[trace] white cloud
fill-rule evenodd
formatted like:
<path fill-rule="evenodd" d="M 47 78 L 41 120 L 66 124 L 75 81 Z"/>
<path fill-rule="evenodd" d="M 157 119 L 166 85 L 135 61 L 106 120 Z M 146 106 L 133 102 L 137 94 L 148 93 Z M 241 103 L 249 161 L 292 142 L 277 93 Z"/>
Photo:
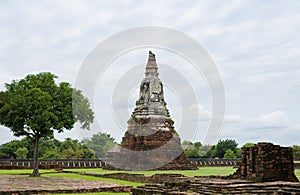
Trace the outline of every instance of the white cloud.
<path fill-rule="evenodd" d="M 281 143 L 285 145 L 289 145 L 296 144 L 297 140 L 288 135 L 295 134 L 295 127 L 289 126 L 289 118 L 287 114 L 283 111 L 275 111 L 270 113 L 262 114 L 258 115 L 260 116 L 254 117 L 243 117 L 239 115 L 227 115 L 225 121 L 223 130 L 221 134 L 220 139 L 230 138 L 237 140 L 240 145 L 242 145 L 247 142 L 252 142 L 257 143 L 255 142 L 265 141 L 274 142 L 279 144 Z"/>
<path fill-rule="evenodd" d="M 211 111 L 206 109 L 203 105 L 199 104 L 194 104 L 190 106 L 190 109 L 194 111 L 197 111 L 198 113 L 198 121 L 207 121 L 211 120 L 212 114 L 212 112 Z"/>
<path fill-rule="evenodd" d="M 243 117 L 239 115 L 226 115 L 225 118 L 225 123 L 228 123 L 226 122 L 230 123 L 234 123 L 241 122 L 243 119 Z"/>
<path fill-rule="evenodd" d="M 250 120 L 249 122 L 253 125 L 254 128 L 263 129 L 269 129 L 273 130 L 276 128 L 282 128 L 287 127 L 288 123 L 288 117 L 286 113 L 282 111 L 277 111 L 266 114 L 263 114 L 258 117 L 255 118 Z"/>

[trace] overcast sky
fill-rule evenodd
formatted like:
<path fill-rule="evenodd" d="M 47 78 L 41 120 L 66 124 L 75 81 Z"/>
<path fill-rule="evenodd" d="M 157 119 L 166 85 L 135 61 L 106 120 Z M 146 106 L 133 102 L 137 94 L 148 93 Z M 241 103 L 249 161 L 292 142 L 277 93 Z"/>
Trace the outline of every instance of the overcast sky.
<path fill-rule="evenodd" d="M 252 0 L 246 1 L 133 1 L 76 1 L 49 1 L 8 1 L 2 0 L 0 4 L 0 90 L 4 90 L 4 84 L 14 79 L 22 78 L 28 74 L 49 71 L 59 76 L 59 81 L 67 81 L 74 84 L 79 70 L 85 59 L 97 44 L 114 34 L 134 27 L 151 26 L 167 27 L 185 33 L 205 48 L 219 69 L 225 87 L 226 111 L 225 121 L 221 133 L 216 140 L 228 138 L 237 140 L 240 145 L 249 142 L 269 141 L 283 145 L 300 144 L 299 139 L 300 126 L 299 121 L 300 99 L 300 1 L 268 1 Z M 140 48 L 131 50 L 115 59 L 105 73 L 99 79 L 94 98 L 94 110 L 101 126 L 87 133 L 77 129 L 55 136 L 60 139 L 71 137 L 79 139 L 96 132 L 107 132 L 112 134 L 119 142 L 126 129 L 126 121 L 129 117 L 138 96 L 137 88 L 143 76 L 148 49 L 155 50 L 160 70 L 160 77 L 165 85 L 165 94 L 169 110 L 182 139 L 190 139 L 194 141 L 203 141 L 211 117 L 212 105 L 210 94 L 203 78 L 188 68 L 190 63 L 171 52 L 157 48 Z M 197 104 L 190 108 L 199 110 L 199 117 L 189 116 L 190 121 L 197 121 L 198 126 L 193 135 L 186 135 L 188 131 L 180 128 L 182 116 L 181 110 L 185 98 L 178 99 L 178 94 L 172 85 L 185 90 L 183 82 L 176 81 L 172 84 L 171 76 L 166 65 L 179 71 L 197 93 Z M 137 76 L 127 78 L 125 83 L 131 83 L 132 89 L 123 89 L 129 94 L 125 102 L 119 102 L 111 96 L 130 70 Z M 0 144 L 15 139 L 7 128 L 0 126 Z M 122 117 L 115 116 L 116 113 L 123 113 Z"/>

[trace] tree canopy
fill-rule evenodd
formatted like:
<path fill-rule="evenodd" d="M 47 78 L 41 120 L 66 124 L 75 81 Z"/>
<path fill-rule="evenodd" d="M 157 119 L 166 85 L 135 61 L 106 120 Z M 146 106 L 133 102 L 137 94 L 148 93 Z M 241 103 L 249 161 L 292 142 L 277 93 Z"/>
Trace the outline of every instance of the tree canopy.
<path fill-rule="evenodd" d="M 227 159 L 231 159 L 236 158 L 236 156 L 234 152 L 230 149 L 227 149 L 225 152 L 224 157 L 222 158 Z"/>
<path fill-rule="evenodd" d="M 295 159 L 300 160 L 300 145 L 293 145 L 293 155 Z"/>
<path fill-rule="evenodd" d="M 229 149 L 235 153 L 236 153 L 237 146 L 238 146 L 237 142 L 235 140 L 227 139 L 225 140 L 219 140 L 216 146 L 216 154 L 218 158 L 223 158 L 225 153 L 227 149 Z"/>
<path fill-rule="evenodd" d="M 247 143 L 246 143 L 241 147 L 243 148 L 252 147 L 256 144 L 249 142 Z"/>
<path fill-rule="evenodd" d="M 19 148 L 14 152 L 16 156 L 17 159 L 26 159 L 27 158 L 28 150 L 26 147 L 21 147 Z"/>
<path fill-rule="evenodd" d="M 84 139 L 83 142 L 86 146 L 94 152 L 97 158 L 100 158 L 105 157 L 107 151 L 112 148 L 115 144 L 114 141 L 115 141 L 113 137 L 109 134 L 105 133 L 97 133 L 92 136 L 92 138 L 88 139 Z"/>
<path fill-rule="evenodd" d="M 205 151 L 207 151 L 203 156 L 205 158 L 225 158 L 225 152 L 230 153 L 231 158 L 232 157 L 231 153 L 232 151 L 236 158 L 240 158 L 241 156 L 241 149 L 237 147 L 238 145 L 236 141 L 232 139 L 227 139 L 225 140 L 219 140 L 217 144 L 216 145 L 208 146 L 204 146 L 200 147 L 200 154 L 203 149 L 205 149 Z M 226 158 L 228 158 L 228 155 L 230 154 L 226 154 Z M 209 151 L 206 150 L 209 149 Z M 226 151 L 229 150 L 231 151 Z"/>
<path fill-rule="evenodd" d="M 11 129 L 15 136 L 26 136 L 32 139 L 34 146 L 34 170 L 32 176 L 38 176 L 38 146 L 40 138 L 52 138 L 55 130 L 60 133 L 66 130 L 71 130 L 73 127 L 75 122 L 79 121 L 83 129 L 88 129 L 94 118 L 94 114 L 90 107 L 88 99 L 83 96 L 81 91 L 78 90 L 71 87 L 70 83 L 63 82 L 56 84 L 55 80 L 57 76 L 51 73 L 41 73 L 34 75 L 31 74 L 20 80 L 14 80 L 9 84 L 5 84 L 6 90 L 1 92 L 0 93 L 0 124 L 5 126 Z"/>

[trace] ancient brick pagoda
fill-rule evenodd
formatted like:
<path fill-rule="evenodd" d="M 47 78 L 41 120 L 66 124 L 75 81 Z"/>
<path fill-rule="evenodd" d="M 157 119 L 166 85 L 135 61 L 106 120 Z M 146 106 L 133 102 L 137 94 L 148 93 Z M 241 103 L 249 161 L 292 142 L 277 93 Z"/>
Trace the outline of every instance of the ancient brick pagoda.
<path fill-rule="evenodd" d="M 136 102 L 136 106 L 128 122 L 128 129 L 122 139 L 122 147 L 120 152 L 114 161 L 109 163 L 108 169 L 137 170 L 193 170 L 198 168 L 188 161 L 181 147 L 180 139 L 173 126 L 174 123 L 170 116 L 164 99 L 163 86 L 158 76 L 158 68 L 154 54 L 150 50 L 149 52 L 148 62 L 146 66 L 145 78 L 141 81 L 139 98 Z"/>

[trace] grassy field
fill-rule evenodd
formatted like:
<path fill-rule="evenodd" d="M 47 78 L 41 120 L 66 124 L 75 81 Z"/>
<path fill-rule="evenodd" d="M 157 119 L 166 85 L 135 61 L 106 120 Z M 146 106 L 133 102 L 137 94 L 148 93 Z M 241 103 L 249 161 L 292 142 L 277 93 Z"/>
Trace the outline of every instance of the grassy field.
<path fill-rule="evenodd" d="M 160 171 L 115 171 L 99 169 L 65 169 L 67 170 L 79 172 L 96 173 L 100 174 L 113 173 L 124 173 L 139 174 L 143 174 L 149 176 L 156 174 L 181 174 L 187 176 L 199 176 L 218 175 L 228 175 L 233 173 L 237 170 L 235 168 L 229 167 L 202 167 L 197 170 L 180 170 Z"/>
<path fill-rule="evenodd" d="M 136 186 L 146 185 L 143 183 L 138 183 L 121 180 L 116 179 L 104 178 L 95 177 L 82 175 L 70 173 L 58 173 L 54 170 L 53 169 L 47 170 L 40 169 L 40 174 L 43 176 L 52 177 L 71 178 L 75 178 L 93 181 L 95 180 L 106 181 L 124 185 L 129 186 L 138 187 Z M 26 169 L 22 170 L 0 170 L 0 174 L 5 175 L 28 175 L 32 173 L 32 170 L 30 169 Z M 101 193 L 97 192 L 98 193 L 77 193 L 73 195 L 77 195 L 123 195 L 129 195 L 129 193 L 115 193 L 105 192 Z M 30 179 L 38 179 L 36 178 L 27 178 Z"/>
<path fill-rule="evenodd" d="M 188 170 L 178 171 L 174 170 L 170 171 L 114 171 L 99 169 L 65 169 L 67 170 L 81 172 L 95 173 L 102 174 L 109 173 L 124 172 L 134 174 L 134 173 L 139 174 L 144 174 L 148 176 L 160 173 L 178 174 L 182 174 L 186 176 L 196 176 L 219 175 L 227 175 L 233 173 L 236 169 L 229 167 L 202 167 L 198 170 Z M 55 173 L 55 170 L 45 170 L 41 169 L 40 172 L 42 176 L 56 177 L 69 178 L 75 178 L 94 181 L 93 180 L 109 181 L 116 183 L 131 186 L 135 186 L 133 187 L 144 185 L 143 183 L 138 183 L 115 179 L 106 178 L 102 178 L 90 176 L 81 175 L 73 173 Z M 0 170 L 0 174 L 9 175 L 20 175 L 29 174 L 33 171 L 25 169 L 26 170 Z M 78 195 L 94 195 L 98 194 L 103 195 L 129 195 L 129 193 L 111 193 L 106 192 L 102 193 L 91 193 L 75 194 Z"/>
<path fill-rule="evenodd" d="M 79 172 L 96 173 L 100 174 L 124 172 L 134 174 L 144 174 L 148 176 L 156 174 L 166 173 L 173 174 L 181 174 L 187 176 L 197 176 L 220 175 L 228 175 L 234 173 L 236 169 L 231 167 L 200 167 L 199 170 L 187 170 L 179 171 L 181 170 L 163 171 L 113 171 L 100 169 L 65 169 L 67 170 Z M 90 181 L 97 180 L 108 181 L 116 183 L 131 186 L 135 186 L 133 187 L 144 185 L 143 183 L 138 183 L 115 179 L 106 178 L 102 178 L 90 176 L 81 175 L 73 173 L 55 173 L 55 170 L 42 170 L 41 168 L 40 173 L 43 175 L 51 177 L 74 178 L 82 179 L 87 180 L 92 180 Z M 29 170 L 0 170 L 0 174 L 7 175 L 19 175 L 30 174 L 33 170 Z M 129 195 L 129 193 L 111 193 L 106 192 L 102 193 L 93 193 L 75 194 L 78 195 L 94 195 L 98 194 L 103 195 Z M 300 169 L 295 169 L 295 173 L 300 181 Z"/>
<path fill-rule="evenodd" d="M 299 181 L 300 181 L 300 169 L 296 169 L 295 171 L 295 175 L 296 175 Z"/>
<path fill-rule="evenodd" d="M 233 173 L 237 170 L 236 169 L 231 167 L 201 167 L 197 170 L 181 170 L 159 171 L 115 171 L 99 169 L 64 169 L 67 170 L 79 172 L 96 173 L 100 174 L 113 173 L 120 173 L 122 172 L 134 174 L 144 174 L 148 176 L 150 176 L 156 174 L 168 173 L 171 174 L 181 174 L 187 176 L 198 176 L 219 175 L 228 175 Z M 46 174 L 50 176 L 63 177 L 82 177 L 82 179 L 92 180 L 95 179 L 94 177 L 90 176 L 83 176 L 75 174 L 63 173 L 55 173 L 55 170 L 52 169 L 46 170 L 41 169 L 40 171 L 41 175 Z M 28 175 L 32 173 L 32 169 L 25 169 L 23 170 L 0 170 L 0 174 L 2 174 L 7 175 L 5 174 L 21 175 L 28 174 Z M 300 177 L 300 169 L 295 169 L 295 173 L 298 178 Z M 95 178 L 97 179 L 101 179 L 102 178 Z M 108 178 L 104 178 L 105 180 Z"/>
<path fill-rule="evenodd" d="M 34 171 L 31 169 L 20 169 L 16 170 L 0 170 L 0 174 L 7 175 L 13 174 L 14 175 L 24 175 L 28 174 L 28 175 L 32 173 Z M 41 174 L 53 172 L 57 172 L 53 169 L 41 169 L 39 170 L 40 174 Z"/>
<path fill-rule="evenodd" d="M 147 175 L 151 175 L 159 173 L 175 173 L 182 174 L 186 176 L 198 176 L 219 175 L 228 175 L 234 173 L 236 169 L 231 167 L 202 167 L 195 171 L 196 170 L 189 171 L 185 170 L 181 171 L 134 171 L 111 171 L 100 169 L 70 169 L 73 171 L 83 172 L 96 173 L 102 174 L 109 173 L 121 172 L 143 174 Z M 94 195 L 98 194 L 107 195 L 129 195 L 129 193 L 109 193 L 105 192 L 107 193 L 89 193 L 88 195 Z M 299 180 L 300 180 L 300 169 L 295 169 L 295 173 Z M 89 176 L 84 176 L 85 179 L 89 179 Z M 71 176 L 73 174 L 71 174 L 69 174 L 64 176 L 68 177 L 66 176 Z M 87 194 L 73 194 L 76 195 L 85 195 Z M 76 175 L 75 177 L 79 177 L 75 173 L 74 175 Z M 103 180 L 107 180 L 109 179 L 103 178 Z M 137 183 L 129 182 L 130 183 L 136 184 Z M 127 185 L 131 185 L 129 184 L 124 184 Z M 137 184 L 137 185 L 141 185 L 142 184 Z M 48 174 L 46 175 L 50 175 L 52 174 Z M 113 181 L 113 179 L 109 180 Z M 135 186 L 137 186 L 136 185 L 132 185 Z M 63 176 L 65 175 L 60 175 Z"/>
<path fill-rule="evenodd" d="M 102 178 L 90 176 L 81 175 L 70 173 L 49 173 L 51 174 L 47 174 L 47 176 L 54 177 L 72 178 L 76 178 L 81 179 L 95 181 L 93 180 L 107 181 L 119 184 L 130 186 L 136 187 L 139 186 L 144 185 L 144 183 L 131 182 L 123 180 L 114 179 L 108 178 Z"/>

